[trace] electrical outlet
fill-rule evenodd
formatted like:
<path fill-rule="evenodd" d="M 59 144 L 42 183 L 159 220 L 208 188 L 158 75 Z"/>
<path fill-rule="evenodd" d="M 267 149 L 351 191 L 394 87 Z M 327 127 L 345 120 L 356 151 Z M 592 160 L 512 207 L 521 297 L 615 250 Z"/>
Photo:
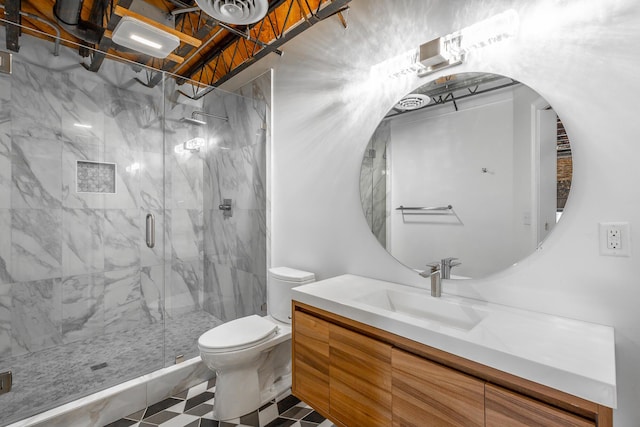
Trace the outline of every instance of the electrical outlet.
<path fill-rule="evenodd" d="M 628 222 L 608 222 L 599 224 L 600 230 L 600 254 L 607 256 L 630 256 L 630 227 Z"/>
<path fill-rule="evenodd" d="M 621 245 L 621 241 L 620 230 L 616 227 L 607 227 L 607 249 L 620 249 Z"/>

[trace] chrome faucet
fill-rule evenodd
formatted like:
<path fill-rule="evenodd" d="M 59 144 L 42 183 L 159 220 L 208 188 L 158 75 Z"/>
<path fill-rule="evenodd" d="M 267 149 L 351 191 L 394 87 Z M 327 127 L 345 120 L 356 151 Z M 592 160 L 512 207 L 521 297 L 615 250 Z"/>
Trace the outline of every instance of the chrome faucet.
<path fill-rule="evenodd" d="M 461 262 L 457 262 L 455 261 L 459 258 L 448 257 L 450 258 L 443 258 L 440 263 L 441 277 L 443 279 L 450 279 L 451 275 L 451 270 L 452 268 L 461 264 Z"/>
<path fill-rule="evenodd" d="M 431 279 L 431 297 L 440 297 L 442 289 L 441 284 L 441 273 L 440 269 L 442 264 L 435 262 L 437 263 L 431 263 L 426 265 L 431 269 L 419 273 L 420 276 Z"/>

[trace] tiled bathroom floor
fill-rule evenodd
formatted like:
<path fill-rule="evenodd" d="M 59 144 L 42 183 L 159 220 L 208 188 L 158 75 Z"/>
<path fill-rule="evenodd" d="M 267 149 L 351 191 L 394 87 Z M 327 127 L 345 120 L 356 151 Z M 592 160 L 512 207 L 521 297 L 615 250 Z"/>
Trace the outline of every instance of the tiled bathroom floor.
<path fill-rule="evenodd" d="M 166 399 L 143 410 L 123 418 L 104 427 L 255 427 L 334 427 L 332 423 L 323 417 L 303 402 L 288 393 L 276 399 L 254 412 L 230 421 L 220 422 L 213 419 L 213 402 L 215 398 L 215 381 L 211 380 L 193 387 Z"/>

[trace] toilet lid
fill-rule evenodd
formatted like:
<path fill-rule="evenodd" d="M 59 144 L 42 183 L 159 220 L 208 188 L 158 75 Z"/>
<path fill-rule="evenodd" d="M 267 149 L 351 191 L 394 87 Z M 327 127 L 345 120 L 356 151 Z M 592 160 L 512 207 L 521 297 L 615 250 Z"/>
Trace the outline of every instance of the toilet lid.
<path fill-rule="evenodd" d="M 212 329 L 200 336 L 198 343 L 200 348 L 215 352 L 239 350 L 256 345 L 268 339 L 276 333 L 278 327 L 275 323 L 257 315 L 250 315 L 227 322 Z"/>
<path fill-rule="evenodd" d="M 276 267 L 268 269 L 273 278 L 285 281 L 293 282 L 297 282 L 299 283 L 304 282 L 311 281 L 315 279 L 315 274 L 313 273 L 286 267 Z"/>

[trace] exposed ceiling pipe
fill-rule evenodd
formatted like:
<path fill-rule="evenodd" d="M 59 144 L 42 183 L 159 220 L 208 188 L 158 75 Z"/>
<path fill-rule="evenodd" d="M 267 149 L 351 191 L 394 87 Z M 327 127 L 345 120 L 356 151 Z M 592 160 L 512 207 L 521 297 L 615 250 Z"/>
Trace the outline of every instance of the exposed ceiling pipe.
<path fill-rule="evenodd" d="M 176 15 L 186 13 L 199 11 L 201 9 L 200 8 L 196 6 L 197 7 L 190 7 L 178 9 L 175 9 L 170 12 L 171 15 L 176 16 Z"/>
<path fill-rule="evenodd" d="M 83 0 L 57 0 L 53 9 L 55 18 L 62 28 L 76 37 L 88 43 L 95 44 L 99 42 L 104 32 L 104 28 L 87 21 L 82 20 L 80 16 L 82 8 Z"/>
<path fill-rule="evenodd" d="M 60 30 L 52 23 L 36 15 L 31 14 L 26 12 L 20 11 L 19 14 L 21 15 L 40 22 L 49 26 L 56 32 L 54 43 L 54 47 L 53 56 L 59 56 L 59 48 L 61 35 L 60 34 Z M 0 4 L 0 8 L 5 9 L 5 5 Z"/>

